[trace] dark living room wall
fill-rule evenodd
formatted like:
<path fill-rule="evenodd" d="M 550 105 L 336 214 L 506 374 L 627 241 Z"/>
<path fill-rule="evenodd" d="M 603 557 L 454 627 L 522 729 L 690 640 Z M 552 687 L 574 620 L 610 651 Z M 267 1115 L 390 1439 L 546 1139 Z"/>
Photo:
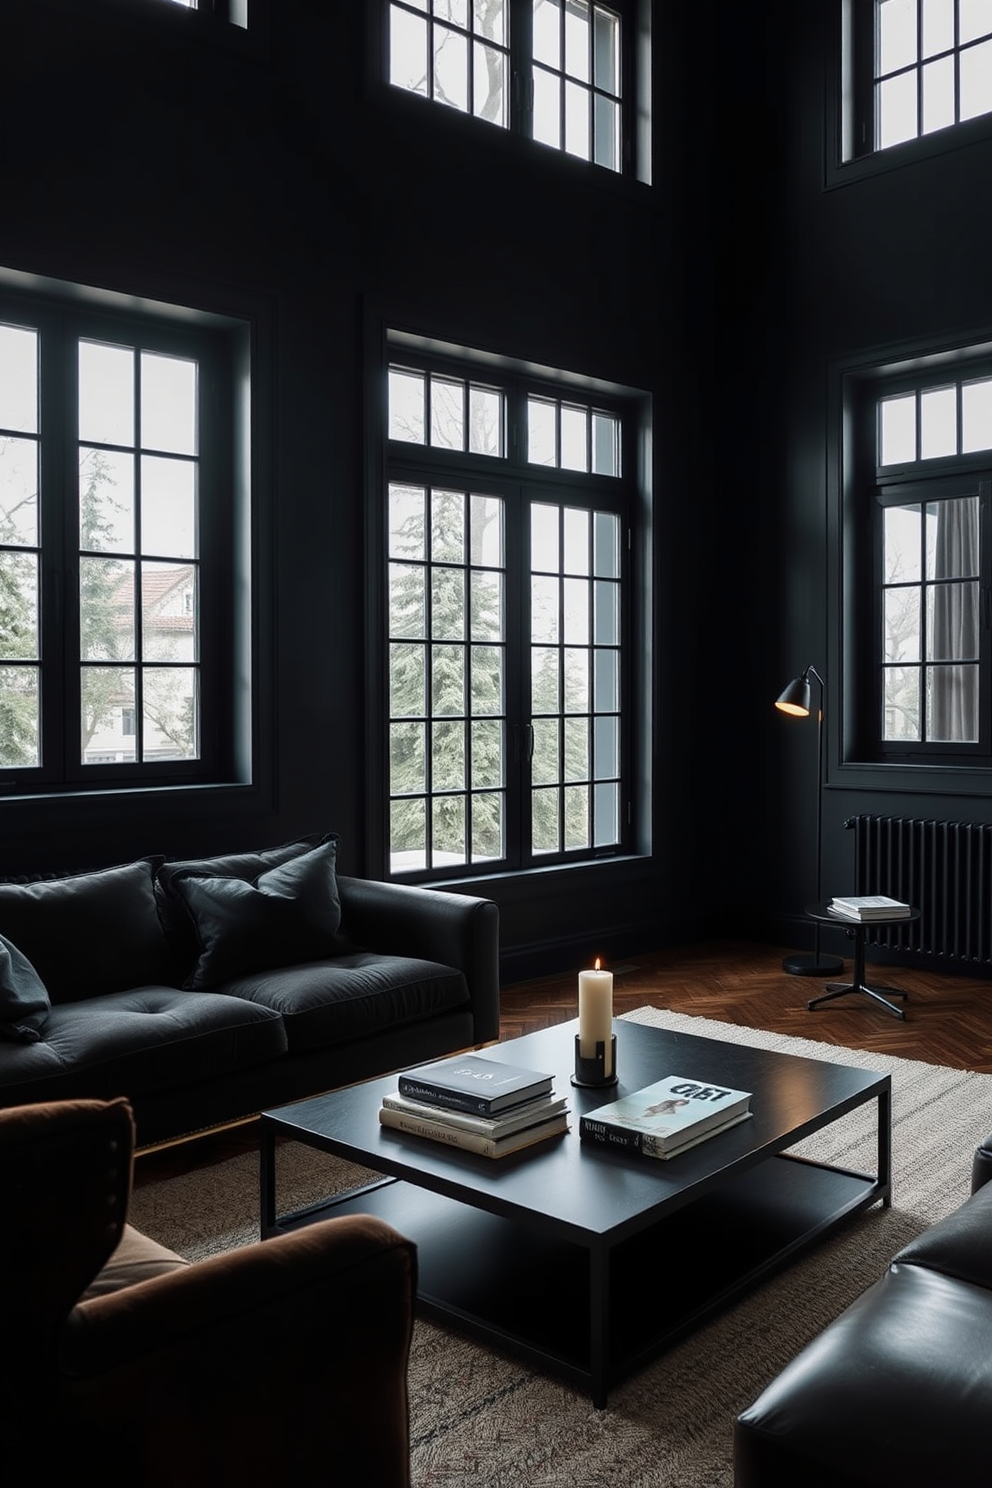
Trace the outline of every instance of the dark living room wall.
<path fill-rule="evenodd" d="M 204 39 L 167 0 L 6 0 L 0 12 L 0 181 L 0 269 L 246 318 L 255 335 L 254 779 L 238 789 L 0 799 L 0 875 L 89 868 L 153 851 L 182 856 L 274 843 L 315 828 L 340 832 L 343 871 L 370 872 L 365 802 L 378 783 L 376 742 L 366 736 L 366 510 L 365 361 L 370 328 L 385 316 L 482 348 L 643 390 L 653 398 L 653 607 L 645 622 L 653 679 L 652 746 L 641 771 L 653 799 L 637 858 L 587 869 L 479 882 L 476 889 L 499 900 L 508 976 L 581 965 L 592 952 L 616 956 L 714 932 L 737 903 L 738 861 L 726 834 L 740 815 L 737 775 L 726 765 L 728 721 L 693 707 L 703 671 L 726 649 L 727 612 L 711 598 L 742 583 L 748 606 L 765 604 L 751 577 L 751 526 L 734 486 L 737 438 L 749 440 L 741 406 L 718 413 L 712 388 L 728 386 L 713 358 L 716 317 L 742 313 L 713 277 L 739 263 L 731 243 L 713 246 L 728 190 L 740 215 L 750 210 L 751 256 L 759 262 L 764 209 L 712 150 L 724 117 L 718 75 L 702 111 L 687 108 L 686 54 L 730 64 L 707 7 L 654 5 L 653 183 L 626 182 L 410 99 L 387 100 L 370 78 L 367 26 L 373 6 L 316 0 L 269 0 L 251 37 Z M 765 654 L 748 643 L 748 669 Z"/>

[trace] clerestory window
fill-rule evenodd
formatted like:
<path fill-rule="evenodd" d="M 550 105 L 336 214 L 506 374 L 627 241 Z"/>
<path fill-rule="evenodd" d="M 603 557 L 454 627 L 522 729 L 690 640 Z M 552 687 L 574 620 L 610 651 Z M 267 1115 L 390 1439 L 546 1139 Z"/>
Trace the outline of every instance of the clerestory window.
<path fill-rule="evenodd" d="M 440 877 L 590 860 L 623 852 L 629 843 L 631 613 L 630 546 L 635 517 L 631 453 L 633 413 L 623 400 L 541 385 L 537 380 L 403 355 L 389 365 L 385 493 L 386 754 L 388 761 L 387 869 L 395 876 Z"/>
<path fill-rule="evenodd" d="M 635 171 L 632 151 L 635 83 L 633 35 L 638 4 L 623 0 L 601 5 L 593 0 L 394 0 L 388 5 L 387 76 L 393 86 L 617 173 Z M 643 161 L 638 174 L 647 175 Z"/>

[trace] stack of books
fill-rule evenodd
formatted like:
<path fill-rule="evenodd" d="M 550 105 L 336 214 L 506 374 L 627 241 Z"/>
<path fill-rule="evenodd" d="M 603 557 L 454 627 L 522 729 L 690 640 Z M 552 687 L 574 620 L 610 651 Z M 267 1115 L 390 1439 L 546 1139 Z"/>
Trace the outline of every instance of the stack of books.
<path fill-rule="evenodd" d="M 671 1075 L 580 1117 L 580 1141 L 615 1150 L 631 1150 L 653 1158 L 669 1159 L 747 1119 L 750 1115 L 750 1093 L 678 1075 Z"/>
<path fill-rule="evenodd" d="M 399 1075 L 397 1092 L 384 1095 L 378 1118 L 384 1127 L 433 1140 L 487 1157 L 499 1158 L 569 1130 L 567 1099 L 554 1096 L 554 1076 L 514 1066 L 476 1054 L 450 1058 L 412 1069 Z"/>
<path fill-rule="evenodd" d="M 864 896 L 834 897 L 829 906 L 830 912 L 847 919 L 865 922 L 909 917 L 911 913 L 911 905 L 883 895 Z"/>

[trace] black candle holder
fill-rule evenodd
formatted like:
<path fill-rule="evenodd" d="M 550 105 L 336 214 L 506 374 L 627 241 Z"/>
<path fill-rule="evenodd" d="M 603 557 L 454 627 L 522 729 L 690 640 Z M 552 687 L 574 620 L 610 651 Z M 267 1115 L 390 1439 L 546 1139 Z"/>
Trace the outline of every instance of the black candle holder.
<path fill-rule="evenodd" d="M 571 1078 L 571 1083 L 576 1087 L 602 1088 L 616 1085 L 618 1079 L 616 1071 L 616 1034 L 611 1036 L 611 1072 L 608 1076 L 605 1072 L 606 1046 L 604 1041 L 596 1041 L 596 1054 L 592 1057 L 583 1057 L 580 1052 L 580 1043 L 579 1036 L 575 1035 L 575 1072 Z"/>

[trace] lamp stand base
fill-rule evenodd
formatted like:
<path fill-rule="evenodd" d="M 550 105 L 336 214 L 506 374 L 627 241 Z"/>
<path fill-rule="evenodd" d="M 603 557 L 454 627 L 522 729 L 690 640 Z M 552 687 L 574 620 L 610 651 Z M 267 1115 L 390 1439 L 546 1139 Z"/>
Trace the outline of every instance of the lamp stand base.
<path fill-rule="evenodd" d="M 792 975 L 807 976 L 835 976 L 843 970 L 844 962 L 840 957 L 806 953 L 799 953 L 785 957 L 783 961 L 783 970 Z"/>

